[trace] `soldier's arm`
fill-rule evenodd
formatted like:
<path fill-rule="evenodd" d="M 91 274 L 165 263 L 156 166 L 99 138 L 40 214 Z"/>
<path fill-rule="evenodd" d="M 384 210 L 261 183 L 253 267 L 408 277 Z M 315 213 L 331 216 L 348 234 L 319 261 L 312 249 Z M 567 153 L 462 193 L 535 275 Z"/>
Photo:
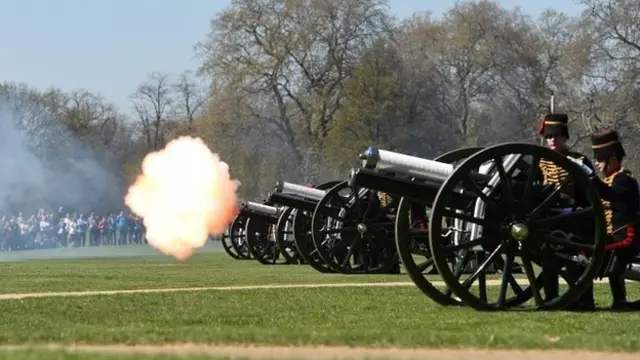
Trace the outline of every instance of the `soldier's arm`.
<path fill-rule="evenodd" d="M 637 181 L 630 176 L 622 175 L 615 178 L 610 188 L 613 198 L 611 201 L 613 207 L 615 207 L 616 212 L 623 214 L 625 220 L 631 222 L 615 232 L 624 234 L 624 239 L 607 245 L 607 250 L 613 250 L 623 248 L 630 246 L 635 238 L 636 231 L 634 222 L 640 203 L 640 190 L 639 192 Z"/>
<path fill-rule="evenodd" d="M 535 165 L 533 177 L 534 177 L 534 182 L 537 183 L 542 183 L 544 180 L 544 176 L 539 162 L 535 164 Z"/>
<path fill-rule="evenodd" d="M 588 158 L 584 157 L 582 157 L 583 163 L 593 171 L 595 172 L 595 168 L 593 164 Z"/>

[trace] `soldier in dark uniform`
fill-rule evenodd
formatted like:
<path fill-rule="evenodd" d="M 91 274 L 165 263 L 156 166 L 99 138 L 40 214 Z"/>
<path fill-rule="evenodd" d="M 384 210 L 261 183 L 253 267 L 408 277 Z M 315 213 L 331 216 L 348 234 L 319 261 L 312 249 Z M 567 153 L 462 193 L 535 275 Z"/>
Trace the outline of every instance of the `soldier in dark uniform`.
<path fill-rule="evenodd" d="M 591 139 L 594 156 L 596 164 L 605 177 L 601 180 L 589 167 L 577 161 L 586 174 L 590 175 L 598 188 L 601 197 L 606 219 L 608 239 L 606 250 L 611 252 L 610 260 L 606 265 L 604 273 L 608 276 L 610 284 L 613 300 L 611 308 L 615 310 L 639 309 L 640 302 L 630 303 L 626 301 L 626 287 L 623 274 L 627 267 L 640 252 L 640 229 L 639 225 L 640 193 L 637 180 L 632 177 L 630 172 L 622 167 L 622 161 L 626 154 L 617 132 L 613 131 L 608 131 L 603 133 L 592 135 Z"/>
<path fill-rule="evenodd" d="M 388 221 L 392 219 L 387 217 L 387 215 L 395 215 L 399 200 L 397 196 L 393 196 L 387 193 L 380 191 L 376 192 L 376 197 L 380 210 L 386 209 L 385 213 L 381 214 L 382 218 L 381 221 Z M 393 232 L 388 233 L 389 238 L 383 243 L 378 244 L 382 245 L 378 250 L 381 254 L 372 254 L 372 264 L 378 265 L 381 257 L 385 256 L 381 252 L 395 252 Z M 400 261 L 397 255 L 394 258 L 394 263 L 389 272 L 391 274 L 400 274 Z"/>
<path fill-rule="evenodd" d="M 584 155 L 569 150 L 567 144 L 569 138 L 568 123 L 568 115 L 561 113 L 553 113 L 546 115 L 540 125 L 539 134 L 543 136 L 547 146 L 551 149 L 571 159 L 576 159 L 593 170 L 593 166 Z M 545 185 L 554 185 L 563 182 L 568 175 L 566 170 L 545 159 L 541 159 L 538 164 L 538 181 Z M 559 296 L 559 273 L 557 270 L 557 264 L 543 264 L 543 285 L 547 302 Z M 559 207 L 571 208 L 581 203 L 583 199 L 576 199 L 573 184 L 569 183 L 561 195 Z M 585 296 L 572 305 L 571 308 L 578 309 L 593 309 L 595 305 L 591 292 L 587 291 Z"/>

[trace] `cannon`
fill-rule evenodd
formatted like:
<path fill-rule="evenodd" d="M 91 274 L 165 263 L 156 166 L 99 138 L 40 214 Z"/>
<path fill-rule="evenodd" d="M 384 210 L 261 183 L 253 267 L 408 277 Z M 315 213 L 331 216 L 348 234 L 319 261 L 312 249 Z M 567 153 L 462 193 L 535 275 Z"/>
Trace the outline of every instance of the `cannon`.
<path fill-rule="evenodd" d="M 287 259 L 281 253 L 281 251 L 275 239 L 275 227 L 283 211 L 287 211 L 285 208 L 272 206 L 267 202 L 263 203 L 259 203 L 251 201 L 245 201 L 240 204 L 240 211 L 245 217 L 245 236 L 247 249 L 251 256 L 263 264 L 268 265 L 289 263 Z"/>
<path fill-rule="evenodd" d="M 242 201 L 238 201 L 238 210 L 235 216 L 221 237 L 221 242 L 224 250 L 228 255 L 237 260 L 249 260 L 253 258 L 246 243 L 245 229 L 246 223 L 247 215 L 241 211 Z"/>
<path fill-rule="evenodd" d="M 312 187 L 288 182 L 281 181 L 275 184 L 274 191 L 268 196 L 268 201 L 272 204 L 286 207 L 278 223 L 278 230 L 276 234 L 276 239 L 279 245 L 292 259 L 304 264 L 308 264 L 319 272 L 333 272 L 318 255 L 311 239 L 310 229 L 311 215 L 317 203 L 325 194 L 326 190 L 336 185 L 339 181 L 333 181 L 321 184 L 316 187 Z"/>
<path fill-rule="evenodd" d="M 360 273 L 399 273 L 399 261 L 394 239 L 395 213 L 399 198 L 393 194 L 378 191 L 385 186 L 377 183 L 370 187 L 362 181 L 354 187 L 346 180 L 330 190 L 317 206 L 318 211 L 314 212 L 312 231 L 314 243 L 322 258 L 337 272 L 349 274 Z M 453 151 L 436 157 L 435 161 L 449 163 L 462 159 L 478 150 L 478 148 L 468 148 Z M 416 220 L 423 228 L 426 223 L 425 216 L 419 216 Z M 384 181 L 384 177 L 376 177 L 376 181 Z M 421 187 L 408 191 L 424 191 Z M 408 179 L 407 186 L 415 186 Z M 334 209 L 334 217 L 327 209 Z M 433 266 L 429 272 L 435 273 Z M 358 176 L 358 181 L 363 179 Z"/>
<path fill-rule="evenodd" d="M 370 147 L 361 155 L 361 167 L 352 169 L 348 185 L 354 189 L 365 188 L 390 194 L 399 198 L 395 214 L 395 242 L 397 253 L 411 279 L 424 294 L 442 305 L 467 305 L 479 310 L 530 309 L 560 309 L 575 301 L 601 271 L 605 256 L 606 231 L 604 214 L 598 193 L 591 181 L 576 165 L 556 152 L 540 146 L 521 143 L 505 143 L 482 149 L 469 150 L 435 160 L 430 160 Z M 538 182 L 537 165 L 541 158 L 566 170 L 568 177 L 561 183 L 550 187 Z M 543 271 L 553 268 L 568 284 L 556 298 L 544 298 L 541 291 Z M 500 270 L 499 289 L 495 294 L 487 291 L 487 277 L 490 267 Z M 424 271 L 433 266 L 446 287 L 436 287 Z M 514 275 L 515 263 L 521 267 L 526 276 L 518 280 Z M 356 231 L 368 229 L 368 222 L 352 224 Z M 474 257 L 478 261 L 473 271 L 464 273 Z M 562 195 L 570 190 L 574 193 L 570 199 Z"/>

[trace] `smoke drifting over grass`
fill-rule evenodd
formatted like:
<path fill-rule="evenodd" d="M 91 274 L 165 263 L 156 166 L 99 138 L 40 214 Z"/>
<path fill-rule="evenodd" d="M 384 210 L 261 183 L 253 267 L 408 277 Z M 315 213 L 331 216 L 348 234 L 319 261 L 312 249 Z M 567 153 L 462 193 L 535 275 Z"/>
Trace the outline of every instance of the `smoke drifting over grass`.
<path fill-rule="evenodd" d="M 19 211 L 32 212 L 41 207 L 55 212 L 60 205 L 71 211 L 99 211 L 121 205 L 125 187 L 118 175 L 116 167 L 107 165 L 106 157 L 97 155 L 92 148 L 74 136 L 62 122 L 43 105 L 19 106 L 0 95 L 0 214 L 15 213 Z"/>

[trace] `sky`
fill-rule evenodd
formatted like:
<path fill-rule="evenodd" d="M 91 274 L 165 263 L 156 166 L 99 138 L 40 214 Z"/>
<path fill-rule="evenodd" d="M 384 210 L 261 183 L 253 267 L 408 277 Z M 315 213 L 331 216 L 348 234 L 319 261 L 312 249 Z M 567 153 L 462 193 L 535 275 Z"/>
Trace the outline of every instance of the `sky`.
<path fill-rule="evenodd" d="M 0 0 L 0 81 L 22 82 L 39 89 L 54 87 L 67 91 L 85 89 L 102 95 L 125 111 L 130 110 L 129 96 L 149 72 L 159 71 L 174 75 L 186 70 L 195 70 L 200 65 L 192 47 L 198 42 L 204 40 L 209 30 L 210 20 L 231 2 L 223 0 Z M 525 12 L 535 17 L 549 7 L 575 16 L 581 10 L 574 0 L 502 0 L 502 5 L 508 8 L 518 6 Z M 390 0 L 391 11 L 398 17 L 406 17 L 417 11 L 431 11 L 436 14 L 444 12 L 454 4 L 453 0 L 428 1 L 412 0 Z"/>

